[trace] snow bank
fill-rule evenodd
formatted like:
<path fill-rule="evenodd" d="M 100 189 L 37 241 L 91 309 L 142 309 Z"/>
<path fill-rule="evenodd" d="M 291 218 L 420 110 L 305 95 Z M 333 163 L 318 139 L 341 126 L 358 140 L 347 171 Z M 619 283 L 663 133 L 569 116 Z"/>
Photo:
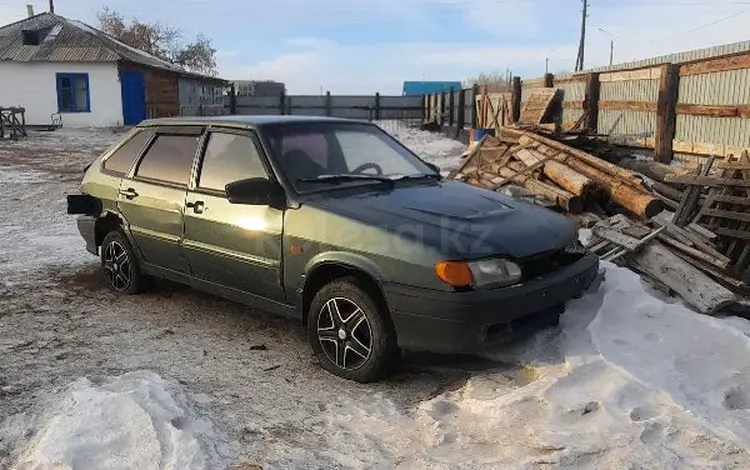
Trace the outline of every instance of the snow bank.
<path fill-rule="evenodd" d="M 463 144 L 446 136 L 423 130 L 409 125 L 405 122 L 390 120 L 375 122 L 382 128 L 399 140 L 402 144 L 427 161 L 437 165 L 445 171 L 449 171 L 457 167 L 460 162 L 460 155 L 467 148 Z"/>
<path fill-rule="evenodd" d="M 207 425 L 193 419 L 187 406 L 170 393 L 168 384 L 158 375 L 144 371 L 138 371 L 100 382 L 82 379 L 74 383 L 53 409 L 35 438 L 29 442 L 13 470 L 108 469 L 169 469 L 182 470 L 210 468 L 198 435 L 208 433 Z"/>
<path fill-rule="evenodd" d="M 418 404 L 413 410 L 405 410 L 379 393 L 366 403 L 351 401 L 329 417 L 330 444 L 341 452 L 353 468 L 379 464 L 412 468 L 535 468 L 546 465 L 567 468 L 748 468 L 750 458 L 742 449 L 748 447 L 750 427 L 748 337 L 736 325 L 748 329 L 749 324 L 699 315 L 681 306 L 666 304 L 650 295 L 636 274 L 605 262 L 607 279 L 598 290 L 570 303 L 558 331 L 550 330 L 487 355 L 498 362 L 498 368 L 472 375 L 463 386 Z"/>

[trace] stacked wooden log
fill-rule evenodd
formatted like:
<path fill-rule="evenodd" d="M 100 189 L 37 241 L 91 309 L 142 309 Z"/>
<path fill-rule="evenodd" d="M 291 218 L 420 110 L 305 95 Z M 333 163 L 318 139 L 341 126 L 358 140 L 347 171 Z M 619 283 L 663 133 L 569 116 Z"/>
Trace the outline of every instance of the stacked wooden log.
<path fill-rule="evenodd" d="M 582 227 L 594 229 L 589 247 L 604 259 L 630 267 L 670 291 L 680 295 L 699 312 L 712 314 L 723 311 L 745 295 L 750 276 L 750 158 L 747 154 L 715 164 L 713 159 L 695 169 L 666 165 L 643 159 L 621 158 L 620 154 L 632 152 L 604 144 L 580 134 L 559 134 L 545 128 L 529 126 L 500 127 L 497 137 L 485 137 L 467 153 L 461 166 L 448 176 L 491 190 L 509 192 L 509 188 L 522 187 L 523 191 L 514 191 L 511 195 L 563 211 Z M 602 149 L 601 154 L 616 158 L 603 159 L 581 149 Z"/>
<path fill-rule="evenodd" d="M 579 213 L 591 206 L 605 204 L 609 199 L 636 216 L 651 218 L 664 208 L 664 203 L 657 197 L 651 194 L 642 186 L 640 178 L 630 171 L 553 139 L 528 130 L 503 126 L 498 137 L 488 137 L 479 142 L 466 157 L 460 168 L 450 174 L 449 178 L 463 179 L 471 184 L 497 190 L 509 184 L 522 186 L 568 212 Z"/>

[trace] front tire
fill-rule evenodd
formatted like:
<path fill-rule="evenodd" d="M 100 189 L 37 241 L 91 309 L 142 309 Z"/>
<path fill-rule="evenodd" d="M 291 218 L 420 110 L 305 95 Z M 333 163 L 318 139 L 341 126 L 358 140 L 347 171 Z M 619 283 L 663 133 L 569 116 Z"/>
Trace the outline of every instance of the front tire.
<path fill-rule="evenodd" d="M 140 271 L 137 259 L 131 246 L 123 231 L 119 229 L 110 232 L 106 235 L 102 243 L 101 250 L 101 265 L 105 273 L 109 288 L 116 293 L 131 295 L 141 292 L 145 282 L 145 277 Z"/>
<path fill-rule="evenodd" d="M 369 290 L 355 278 L 346 278 L 334 281 L 324 286 L 315 296 L 311 304 L 308 316 L 308 339 L 321 366 L 330 373 L 354 381 L 365 383 L 381 379 L 390 371 L 398 355 L 395 333 L 386 309 Z"/>

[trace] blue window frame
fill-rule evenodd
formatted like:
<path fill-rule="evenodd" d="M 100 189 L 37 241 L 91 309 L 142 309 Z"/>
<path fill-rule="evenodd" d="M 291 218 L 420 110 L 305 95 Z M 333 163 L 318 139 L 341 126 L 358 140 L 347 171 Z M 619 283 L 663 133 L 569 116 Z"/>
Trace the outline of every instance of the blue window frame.
<path fill-rule="evenodd" d="M 58 111 L 63 113 L 90 112 L 89 77 L 87 73 L 56 73 L 56 80 L 58 107 Z"/>

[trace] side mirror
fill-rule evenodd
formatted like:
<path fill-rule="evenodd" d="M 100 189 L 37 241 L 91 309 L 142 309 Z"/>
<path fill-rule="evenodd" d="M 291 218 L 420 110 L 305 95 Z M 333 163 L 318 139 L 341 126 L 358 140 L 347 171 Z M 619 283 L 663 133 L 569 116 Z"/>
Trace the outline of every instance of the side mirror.
<path fill-rule="evenodd" d="M 230 203 L 237 204 L 282 206 L 286 198 L 283 188 L 276 183 L 264 178 L 251 178 L 233 182 L 226 185 L 225 190 Z"/>

